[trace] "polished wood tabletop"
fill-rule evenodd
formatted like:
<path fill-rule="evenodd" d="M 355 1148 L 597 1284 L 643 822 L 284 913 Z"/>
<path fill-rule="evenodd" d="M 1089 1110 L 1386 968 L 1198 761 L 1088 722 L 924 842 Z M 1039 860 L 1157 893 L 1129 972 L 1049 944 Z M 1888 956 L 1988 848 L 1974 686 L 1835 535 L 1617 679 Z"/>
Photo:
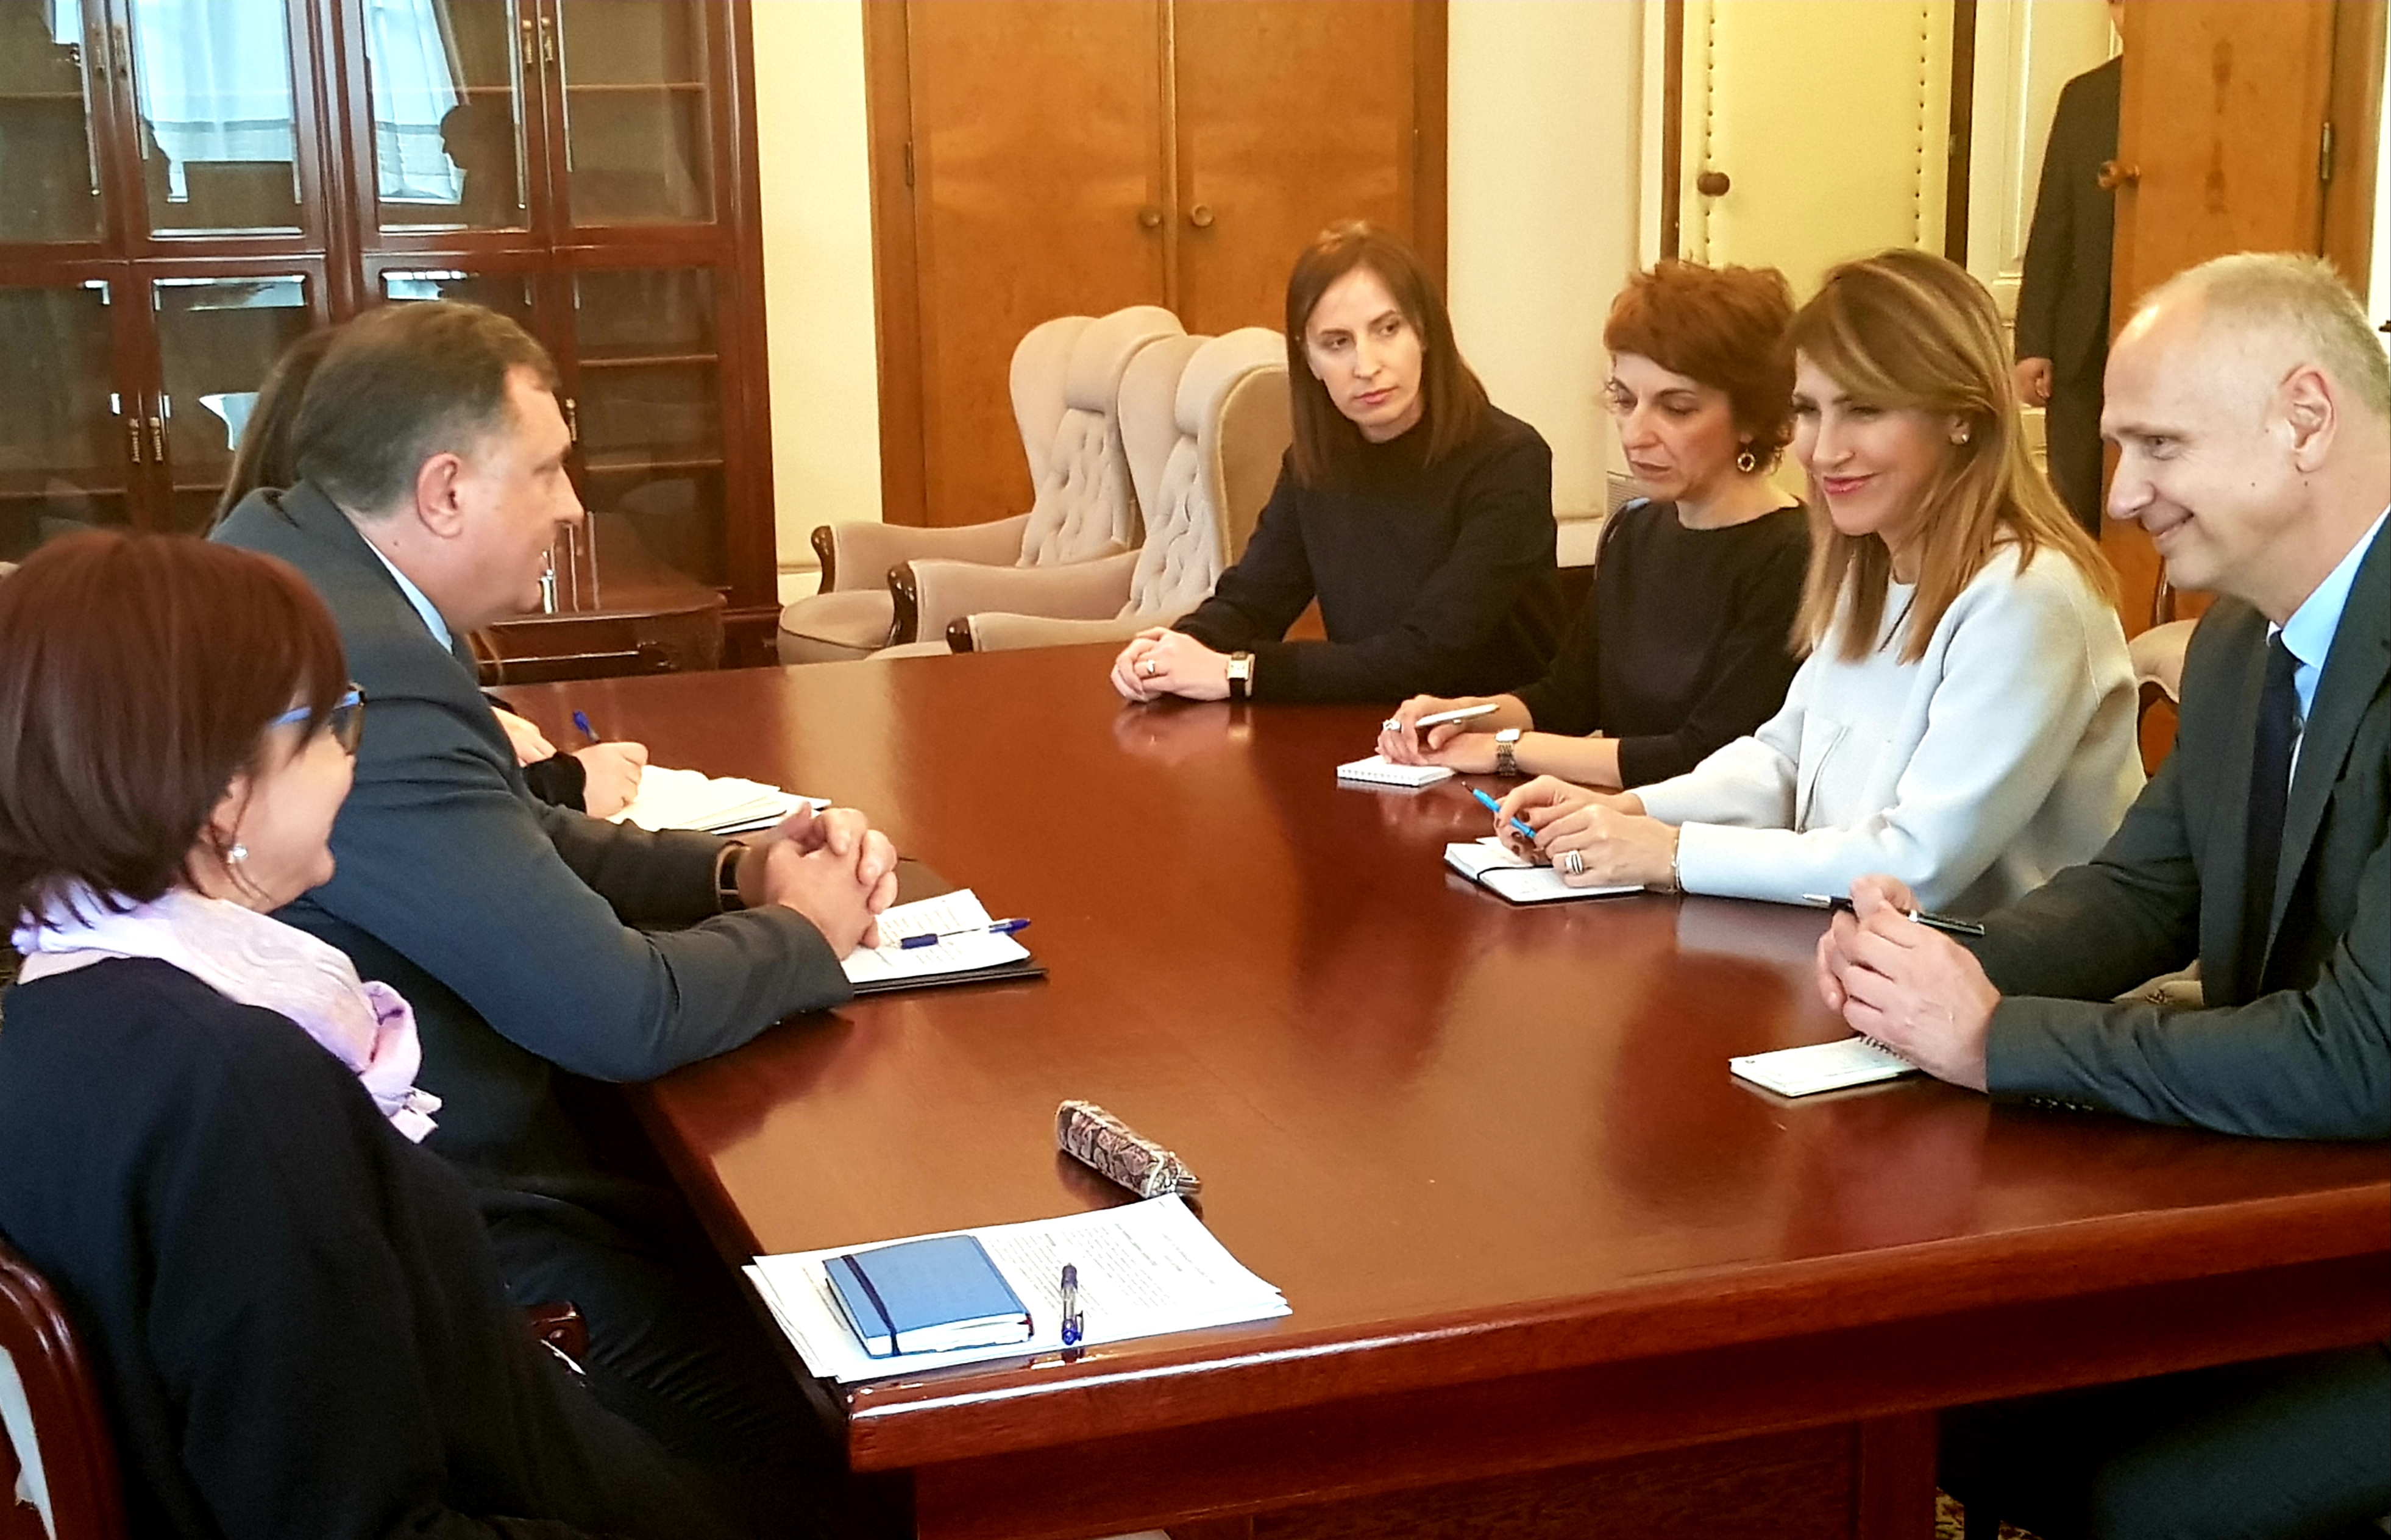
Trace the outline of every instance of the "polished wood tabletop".
<path fill-rule="evenodd" d="M 1924 1079 L 1790 1102 L 1731 1078 L 1729 1056 L 1844 1036 L 1809 981 L 1821 914 L 1777 906 L 1654 895 L 1516 909 L 1444 870 L 1441 847 L 1491 829 L 1459 781 L 1415 792 L 1339 787 L 1333 767 L 1369 753 L 1384 708 L 1121 704 L 1105 679 L 1110 649 L 1071 649 L 607 681 L 521 692 L 518 703 L 562 743 L 577 706 L 607 735 L 641 739 L 657 763 L 755 777 L 864 809 L 899 846 L 1004 915 L 1026 915 L 1044 981 L 885 997 L 782 1024 L 746 1048 L 655 1084 L 651 1126 L 726 1251 L 789 1251 L 1048 1216 L 1126 1199 L 1053 1149 L 1055 1104 L 1087 1097 L 1184 1157 L 1203 1179 L 1203 1222 L 1293 1305 L 1283 1320 L 851 1388 L 842 1395 L 858 1468 L 968 1470 L 992 1513 L 1063 1471 L 1083 1440 L 1169 1467 L 1196 1430 L 1245 1427 L 1211 1448 L 1212 1476 L 1149 1470 L 1142 1486 L 1196 1514 L 1260 1511 L 1281 1476 L 1312 1494 L 1388 1489 L 1429 1448 L 1471 1478 L 1523 1468 L 1541 1438 L 1593 1453 L 1903 1414 L 1967 1400 L 2391 1333 L 2391 1161 L 2385 1147 L 2265 1143 L 1988 1102 Z M 1535 1439 L 1502 1427 L 1526 1396 L 1545 1405 Z M 1086 1524 L 1143 1516 L 1091 1498 Z M 1320 1484 L 1325 1461 L 1363 1473 Z"/>

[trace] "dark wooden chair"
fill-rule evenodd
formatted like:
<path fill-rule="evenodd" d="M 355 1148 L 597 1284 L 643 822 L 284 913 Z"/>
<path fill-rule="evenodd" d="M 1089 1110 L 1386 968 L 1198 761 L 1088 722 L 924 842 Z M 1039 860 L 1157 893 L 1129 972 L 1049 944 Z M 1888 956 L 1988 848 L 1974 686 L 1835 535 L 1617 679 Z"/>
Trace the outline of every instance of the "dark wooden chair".
<path fill-rule="evenodd" d="M 0 1354 L 21 1387 L 32 1429 L 20 1446 L 21 1429 L 0 1427 L 0 1537 L 40 1536 L 45 1533 L 38 1515 L 17 1501 L 18 1488 L 45 1493 L 54 1540 L 122 1540 L 124 1531 L 113 1448 L 91 1369 L 59 1301 L 47 1283 L 4 1242 L 0 1242 Z M 20 1482 L 16 1467 L 36 1474 L 32 1482 Z"/>

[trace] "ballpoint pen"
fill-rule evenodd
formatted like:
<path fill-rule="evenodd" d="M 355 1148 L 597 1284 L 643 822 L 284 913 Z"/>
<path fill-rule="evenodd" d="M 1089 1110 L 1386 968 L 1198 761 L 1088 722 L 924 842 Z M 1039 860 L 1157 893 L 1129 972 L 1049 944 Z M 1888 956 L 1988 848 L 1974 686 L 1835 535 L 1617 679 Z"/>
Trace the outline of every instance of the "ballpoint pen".
<path fill-rule="evenodd" d="M 1900 911 L 1913 922 L 1932 929 L 1956 936 L 1981 938 L 1987 934 L 1982 924 L 1914 909 Z M 1805 893 L 1803 901 L 1836 912 L 1857 913 L 1854 902 L 1849 897 Z"/>
<path fill-rule="evenodd" d="M 584 711 L 576 709 L 572 714 L 572 719 L 575 726 L 584 736 L 588 743 L 595 744 L 602 741 L 594 730 L 588 718 Z"/>
<path fill-rule="evenodd" d="M 1480 788 L 1470 787 L 1470 795 L 1491 811 L 1500 814 L 1502 804 Z M 1516 816 L 1508 819 L 1509 826 L 1532 844 L 1536 838 L 1535 831 Z"/>
<path fill-rule="evenodd" d="M 959 930 L 937 933 L 924 933 L 903 937 L 898 944 L 900 949 L 908 950 L 929 947 L 948 938 L 989 934 L 1009 935 L 1027 927 L 1030 923 L 1027 918 L 1008 918 L 993 921 L 984 926 L 973 926 Z"/>
<path fill-rule="evenodd" d="M 1077 1346 L 1083 1338 L 1083 1319 L 1079 1307 L 1079 1283 L 1076 1265 L 1067 1263 L 1063 1265 L 1060 1275 L 1061 1313 L 1060 1341 L 1065 1348 Z"/>

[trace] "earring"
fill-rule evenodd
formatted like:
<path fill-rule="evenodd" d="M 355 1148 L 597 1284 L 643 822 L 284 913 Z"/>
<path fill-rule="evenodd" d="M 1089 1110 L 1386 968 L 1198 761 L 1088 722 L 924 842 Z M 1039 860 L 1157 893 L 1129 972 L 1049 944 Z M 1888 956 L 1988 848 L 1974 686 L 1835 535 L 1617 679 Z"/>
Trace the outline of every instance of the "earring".
<path fill-rule="evenodd" d="M 245 862 L 249 854 L 244 844 L 236 843 L 226 851 L 226 859 L 228 865 L 237 865 Z"/>
<path fill-rule="evenodd" d="M 1747 446 L 1738 455 L 1734 462 L 1738 472 L 1748 474 L 1754 472 L 1759 467 L 1760 463 L 1756 454 Z"/>
<path fill-rule="evenodd" d="M 1969 443 L 1971 435 L 1971 431 L 1969 427 L 1962 425 L 1955 430 L 1951 436 L 1951 442 L 1957 445 L 1963 446 Z"/>

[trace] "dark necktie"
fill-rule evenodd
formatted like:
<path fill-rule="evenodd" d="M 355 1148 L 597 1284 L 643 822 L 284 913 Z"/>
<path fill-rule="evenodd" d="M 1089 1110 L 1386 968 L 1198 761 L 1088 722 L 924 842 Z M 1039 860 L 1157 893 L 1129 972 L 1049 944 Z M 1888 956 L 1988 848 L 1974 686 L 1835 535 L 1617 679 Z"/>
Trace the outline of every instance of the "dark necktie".
<path fill-rule="evenodd" d="M 2298 701 L 2294 680 L 2296 662 L 2278 633 L 2268 642 L 2266 676 L 2258 708 L 2251 791 L 2241 954 L 2241 982 L 2246 999 L 2262 993 L 2261 973 L 2272 912 L 2297 726 Z"/>

